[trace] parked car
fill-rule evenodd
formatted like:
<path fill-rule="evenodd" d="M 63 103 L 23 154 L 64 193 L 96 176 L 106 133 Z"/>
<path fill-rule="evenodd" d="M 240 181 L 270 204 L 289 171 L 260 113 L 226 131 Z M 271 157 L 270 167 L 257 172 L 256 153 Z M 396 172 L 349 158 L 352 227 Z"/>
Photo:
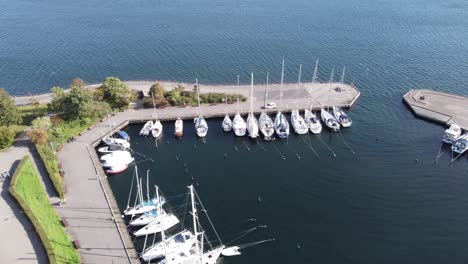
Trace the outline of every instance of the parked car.
<path fill-rule="evenodd" d="M 273 109 L 277 108 L 276 104 L 274 102 L 270 102 L 269 104 L 268 102 L 264 108 L 267 109 Z"/>

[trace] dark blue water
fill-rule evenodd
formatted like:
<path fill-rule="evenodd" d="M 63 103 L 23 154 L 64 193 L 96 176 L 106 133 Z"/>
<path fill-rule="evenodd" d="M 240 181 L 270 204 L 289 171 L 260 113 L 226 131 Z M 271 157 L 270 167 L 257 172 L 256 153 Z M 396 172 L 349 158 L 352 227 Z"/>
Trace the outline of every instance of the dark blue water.
<path fill-rule="evenodd" d="M 326 81 L 332 68 L 347 67 L 346 81 L 355 83 L 363 94 L 350 114 L 354 121 L 353 128 L 344 131 L 344 137 L 356 154 L 352 154 L 339 135 L 322 134 L 322 139 L 336 152 L 337 158 L 316 138 L 292 136 L 289 140 L 257 145 L 222 134 L 219 120 L 210 121 L 210 132 L 205 145 L 195 139 L 192 124 L 186 123 L 186 136 L 180 143 L 173 140 L 169 125 L 157 152 L 153 142 L 135 137 L 138 128 L 130 127 L 134 150 L 153 156 L 155 163 L 141 162 L 141 171 L 152 168 L 152 183 L 157 182 L 167 195 L 185 192 L 191 177 L 183 171 L 182 159 L 199 183 L 198 189 L 220 233 L 226 238 L 249 227 L 244 221 L 251 218 L 269 226 L 267 230 L 254 235 L 251 240 L 275 237 L 277 242 L 253 248 L 240 257 L 225 259 L 227 263 L 467 263 L 468 220 L 468 164 L 465 155 L 449 167 L 450 155 L 446 150 L 438 164 L 434 164 L 443 127 L 414 118 L 401 101 L 401 96 L 411 87 L 422 87 L 468 95 L 468 4 L 461 0 L 448 1 L 422 0 L 391 1 L 355 0 L 307 1 L 303 0 L 193 1 L 121 1 L 47 1 L 0 0 L 0 85 L 15 95 L 46 92 L 54 85 L 67 86 L 73 77 L 80 77 L 91 84 L 113 74 L 125 80 L 152 79 L 191 81 L 196 77 L 205 83 L 234 83 L 236 74 L 241 73 L 245 83 L 251 70 L 258 76 L 272 71 L 272 81 L 279 81 L 280 59 L 286 58 L 286 80 L 296 81 L 299 64 L 303 64 L 303 79 L 311 79 L 313 62 L 320 58 L 319 78 Z M 131 171 L 109 179 L 120 204 L 125 205 L 131 175 Z"/>

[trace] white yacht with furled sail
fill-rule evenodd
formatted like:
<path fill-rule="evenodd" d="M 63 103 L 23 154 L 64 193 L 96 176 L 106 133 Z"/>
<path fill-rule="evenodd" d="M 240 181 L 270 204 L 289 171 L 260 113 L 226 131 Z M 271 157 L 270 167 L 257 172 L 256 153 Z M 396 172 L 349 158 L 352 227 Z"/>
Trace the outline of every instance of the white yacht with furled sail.
<path fill-rule="evenodd" d="M 255 116 L 253 112 L 253 72 L 251 75 L 251 84 L 250 103 L 250 111 L 248 115 L 247 122 L 247 129 L 250 137 L 254 139 L 258 137 L 259 133 L 259 128 L 258 121 Z"/>

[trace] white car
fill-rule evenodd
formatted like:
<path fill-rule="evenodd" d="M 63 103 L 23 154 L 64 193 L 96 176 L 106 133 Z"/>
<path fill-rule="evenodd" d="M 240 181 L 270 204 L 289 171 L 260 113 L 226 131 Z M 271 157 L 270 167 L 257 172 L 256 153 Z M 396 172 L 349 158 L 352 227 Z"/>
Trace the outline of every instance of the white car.
<path fill-rule="evenodd" d="M 276 104 L 273 102 L 269 102 L 271 103 L 267 103 L 265 106 L 265 109 L 273 109 L 277 108 Z"/>

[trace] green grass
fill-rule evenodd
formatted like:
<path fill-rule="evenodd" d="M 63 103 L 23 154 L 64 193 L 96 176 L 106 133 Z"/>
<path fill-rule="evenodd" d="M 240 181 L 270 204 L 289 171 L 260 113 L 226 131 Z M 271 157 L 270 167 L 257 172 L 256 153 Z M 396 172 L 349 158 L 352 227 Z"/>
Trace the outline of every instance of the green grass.
<path fill-rule="evenodd" d="M 50 204 L 47 195 L 41 183 L 37 172 L 29 156 L 23 158 L 15 172 L 10 187 L 10 193 L 14 196 L 33 224 L 48 254 L 50 263 L 80 263 L 80 258 L 78 252 L 74 247 L 54 208 Z"/>
<path fill-rule="evenodd" d="M 30 126 L 32 121 L 38 117 L 41 117 L 48 113 L 47 106 L 47 104 L 43 103 L 45 104 L 32 105 L 20 106 L 18 108 L 23 118 L 21 125 L 26 126 Z"/>

